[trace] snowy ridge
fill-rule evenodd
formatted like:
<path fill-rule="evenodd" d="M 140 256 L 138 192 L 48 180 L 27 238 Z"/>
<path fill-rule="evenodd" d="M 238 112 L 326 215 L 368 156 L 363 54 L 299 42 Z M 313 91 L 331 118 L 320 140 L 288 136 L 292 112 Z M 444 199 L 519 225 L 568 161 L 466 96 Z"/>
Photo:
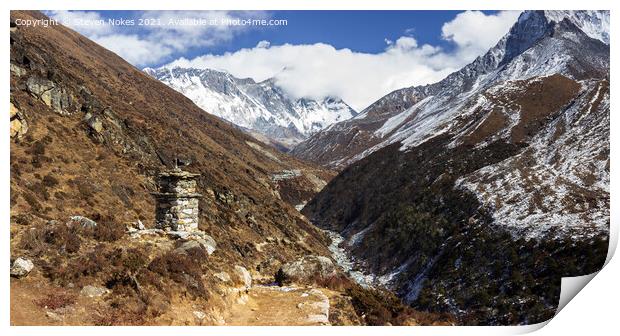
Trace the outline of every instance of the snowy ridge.
<path fill-rule="evenodd" d="M 557 22 L 567 19 L 574 23 L 575 25 L 585 33 L 592 38 L 598 39 L 606 44 L 609 44 L 610 18 L 610 11 L 597 11 L 593 10 L 575 11 L 561 10 L 563 11 L 553 10 L 545 10 L 545 15 L 550 21 Z"/>
<path fill-rule="evenodd" d="M 465 188 L 475 193 L 483 204 L 493 209 L 494 223 L 511 229 L 521 237 L 534 238 L 552 232 L 554 237 L 571 236 L 576 240 L 588 238 L 608 230 L 610 217 L 609 200 L 609 112 L 609 94 L 602 92 L 605 82 L 590 81 L 584 83 L 580 98 L 559 118 L 535 136 L 528 148 L 521 153 L 495 165 L 490 165 L 459 179 L 456 184 L 456 188 Z"/>
<path fill-rule="evenodd" d="M 558 301 L 545 287 L 559 276 L 586 274 L 599 270 L 606 256 L 610 219 L 610 132 L 608 12 L 580 12 L 533 11 L 523 13 L 507 34 L 493 48 L 470 64 L 435 84 L 407 88 L 390 93 L 366 109 L 356 118 L 333 125 L 296 146 L 292 153 L 301 157 L 317 158 L 322 165 L 344 169 L 304 209 L 306 215 L 319 225 L 338 230 L 340 247 L 351 253 L 359 268 L 368 268 L 374 284 L 383 284 L 408 302 L 421 307 L 436 307 L 467 319 L 476 314 L 475 323 L 514 324 L 548 320 L 553 316 Z M 478 312 L 479 300 L 486 302 Z"/>
<path fill-rule="evenodd" d="M 319 156 L 324 151 L 333 151 L 331 161 L 322 164 L 331 167 L 344 167 L 390 144 L 401 141 L 403 150 L 414 147 L 434 136 L 451 131 L 457 118 L 461 118 L 479 107 L 480 93 L 490 87 L 511 81 L 560 74 L 577 79 L 590 77 L 594 71 L 609 68 L 609 58 L 599 56 L 608 53 L 608 46 L 603 44 L 609 42 L 609 11 L 525 11 L 508 33 L 486 53 L 467 66 L 434 84 L 397 90 L 380 99 L 351 120 L 335 124 L 330 128 L 316 134 L 298 145 L 292 153 L 307 160 Z M 334 146 L 334 142 L 358 126 L 364 126 L 369 133 L 366 147 L 354 148 Z M 416 97 L 412 104 L 406 104 L 412 97 Z M 375 110 L 379 110 L 382 118 L 378 118 Z"/>
<path fill-rule="evenodd" d="M 293 99 L 271 79 L 256 83 L 251 79 L 239 79 L 227 73 L 208 69 L 178 68 L 180 67 L 169 68 L 165 66 L 157 69 L 146 68 L 144 71 L 174 89 L 182 93 L 204 110 L 244 128 L 255 131 L 275 140 L 290 144 L 296 143 L 304 139 L 308 136 L 334 123 L 353 118 L 357 113 L 340 99 L 332 97 L 326 97 L 318 101 L 305 98 Z"/>
<path fill-rule="evenodd" d="M 297 146 L 313 150 L 339 148 L 332 140 L 356 132 L 347 143 L 365 131 L 370 135 L 365 138 L 366 146 L 357 151 L 345 150 L 343 155 L 332 160 L 330 166 L 346 166 L 394 143 L 401 143 L 400 150 L 407 151 L 440 134 L 449 135 L 452 139 L 448 147 L 453 148 L 467 141 L 478 149 L 498 140 L 514 142 L 513 135 L 526 117 L 534 118 L 533 113 L 542 109 L 522 110 L 523 99 L 540 90 L 539 86 L 569 85 L 540 99 L 557 100 L 556 93 L 566 93 L 573 84 L 582 88 L 566 110 L 557 105 L 541 123 L 559 113 L 563 116 L 526 140 L 530 147 L 522 153 L 498 164 L 484 167 L 476 173 L 458 180 L 456 187 L 469 189 L 479 197 L 481 203 L 493 209 L 495 221 L 524 237 L 534 237 L 554 230 L 559 235 L 594 235 L 607 228 L 609 219 L 608 197 L 609 191 L 608 161 L 609 135 L 609 103 L 605 78 L 609 68 L 609 48 L 607 44 L 609 33 L 609 12 L 585 11 L 525 11 L 507 35 L 485 54 L 463 68 L 435 84 L 396 91 L 386 96 L 363 111 L 354 119 L 335 124 Z M 413 96 L 418 99 L 403 110 L 403 101 Z M 378 120 L 379 124 L 374 128 L 359 129 Z M 506 203 L 522 196 L 523 202 Z M 495 127 L 485 133 L 484 127 Z M 480 139 L 471 140 L 478 132 Z"/>

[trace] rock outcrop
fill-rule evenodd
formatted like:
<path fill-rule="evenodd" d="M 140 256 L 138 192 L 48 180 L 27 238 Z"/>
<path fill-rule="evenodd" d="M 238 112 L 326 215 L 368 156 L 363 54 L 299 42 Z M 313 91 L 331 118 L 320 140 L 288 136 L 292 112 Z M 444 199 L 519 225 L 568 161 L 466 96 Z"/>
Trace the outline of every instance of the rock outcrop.
<path fill-rule="evenodd" d="M 276 274 L 276 281 L 281 284 L 292 283 L 310 284 L 316 281 L 329 278 L 337 275 L 337 270 L 332 260 L 326 257 L 322 256 L 309 255 L 292 262 L 282 265 Z"/>
<path fill-rule="evenodd" d="M 252 285 L 252 277 L 248 270 L 245 267 L 237 265 L 234 268 L 235 273 L 241 281 L 245 288 L 250 288 Z"/>
<path fill-rule="evenodd" d="M 75 215 L 77 216 L 72 216 L 67 223 L 68 226 L 75 225 L 79 225 L 84 228 L 95 228 L 98 224 L 93 220 L 83 216 Z"/>
<path fill-rule="evenodd" d="M 107 288 L 103 287 L 94 286 L 90 285 L 86 285 L 81 289 L 80 294 L 87 297 L 93 298 L 102 296 L 109 293 L 109 291 Z"/>
<path fill-rule="evenodd" d="M 34 266 L 33 262 L 29 259 L 22 257 L 18 257 L 13 263 L 10 270 L 10 275 L 17 278 L 21 278 L 26 276 L 33 270 Z"/>

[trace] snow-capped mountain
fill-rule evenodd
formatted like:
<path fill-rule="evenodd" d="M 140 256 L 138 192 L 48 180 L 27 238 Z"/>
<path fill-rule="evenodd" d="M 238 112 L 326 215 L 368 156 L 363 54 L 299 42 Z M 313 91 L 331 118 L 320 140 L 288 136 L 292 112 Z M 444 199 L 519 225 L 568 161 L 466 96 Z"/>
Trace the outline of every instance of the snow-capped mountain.
<path fill-rule="evenodd" d="M 345 238 L 344 246 L 358 261 L 361 269 L 373 274 L 378 282 L 391 288 L 414 306 L 452 312 L 473 323 L 533 323 L 552 317 L 558 300 L 560 277 L 582 275 L 598 270 L 606 258 L 610 218 L 609 200 L 610 134 L 609 81 L 609 11 L 528 11 L 523 13 L 507 34 L 490 50 L 465 67 L 435 84 L 401 89 L 387 95 L 350 120 L 332 125 L 296 146 L 292 154 L 343 170 L 302 211 L 318 225 L 337 232 Z"/>
<path fill-rule="evenodd" d="M 357 114 L 353 109 L 340 99 L 332 97 L 316 100 L 304 98 L 294 99 L 278 86 L 274 78 L 259 82 L 249 79 L 239 79 L 228 73 L 209 69 L 182 68 L 165 66 L 157 69 L 146 68 L 144 71 L 174 89 L 182 93 L 206 111 L 231 122 L 236 125 L 259 133 L 286 145 L 296 144 L 312 134 L 331 124 L 352 118 Z"/>
<path fill-rule="evenodd" d="M 601 47 L 609 44 L 609 11 L 529 11 L 522 14 L 509 33 L 484 55 L 479 57 L 475 61 L 437 83 L 397 90 L 383 97 L 362 111 L 353 119 L 334 124 L 315 134 L 295 147 L 291 152 L 300 158 L 316 162 L 331 168 L 342 168 L 391 143 L 402 141 L 408 146 L 419 142 L 445 126 L 443 122 L 449 120 L 457 114 L 465 101 L 477 95 L 486 88 L 505 81 L 561 73 L 577 78 L 598 74 L 608 66 L 608 59 L 592 58 L 588 53 L 601 53 Z M 584 49 L 578 44 L 585 36 L 603 42 L 590 50 Z M 545 45 L 536 45 L 541 40 L 546 40 Z M 558 37 L 558 29 L 564 33 Z"/>

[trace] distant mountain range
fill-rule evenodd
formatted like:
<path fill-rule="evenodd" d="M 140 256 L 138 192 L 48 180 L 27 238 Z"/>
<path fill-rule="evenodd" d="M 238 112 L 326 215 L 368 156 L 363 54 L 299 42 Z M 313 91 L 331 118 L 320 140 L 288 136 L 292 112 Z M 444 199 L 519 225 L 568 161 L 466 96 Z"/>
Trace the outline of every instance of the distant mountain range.
<path fill-rule="evenodd" d="M 157 69 L 147 68 L 144 71 L 187 97 L 204 110 L 247 130 L 258 133 L 287 147 L 291 147 L 331 124 L 353 118 L 357 113 L 352 108 L 340 99 L 335 97 L 328 97 L 318 100 L 304 98 L 294 99 L 277 84 L 274 78 L 258 82 L 248 78 L 243 79 L 237 78 L 225 72 L 208 69 L 185 68 L 165 66 Z"/>

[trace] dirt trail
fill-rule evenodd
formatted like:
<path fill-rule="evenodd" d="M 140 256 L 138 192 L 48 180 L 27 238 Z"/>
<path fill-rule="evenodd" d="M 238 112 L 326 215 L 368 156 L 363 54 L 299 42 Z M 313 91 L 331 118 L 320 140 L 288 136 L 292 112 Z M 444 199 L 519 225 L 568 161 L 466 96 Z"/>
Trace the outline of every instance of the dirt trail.
<path fill-rule="evenodd" d="M 226 321 L 226 325 L 265 325 L 278 326 L 287 325 L 302 326 L 329 325 L 329 298 L 322 290 L 314 289 L 287 287 L 278 287 L 256 286 L 250 289 L 247 294 L 241 295 L 232 309 Z"/>
<path fill-rule="evenodd" d="M 221 318 L 215 325 L 248 326 L 310 326 L 329 325 L 330 298 L 338 293 L 325 289 L 255 286 L 246 291 L 238 293 L 236 299 L 231 308 Z M 43 281 L 37 281 L 28 278 L 19 280 L 11 279 L 11 325 L 92 325 L 96 313 L 102 306 L 104 301 L 100 298 L 87 298 L 77 294 L 76 303 L 60 309 L 49 309 L 35 304 L 39 300 L 45 298 L 47 293 L 57 293 L 61 289 L 50 285 L 42 285 Z M 179 302 L 174 302 L 176 315 L 163 315 L 155 320 L 145 321 L 145 325 L 202 325 L 191 312 L 199 309 L 190 304 Z"/>

